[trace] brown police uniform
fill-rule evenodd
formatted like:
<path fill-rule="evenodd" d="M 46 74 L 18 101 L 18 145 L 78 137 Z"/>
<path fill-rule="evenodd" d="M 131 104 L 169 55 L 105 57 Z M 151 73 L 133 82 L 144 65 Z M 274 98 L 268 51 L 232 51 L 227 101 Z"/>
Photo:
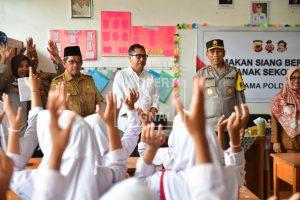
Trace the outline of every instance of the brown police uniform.
<path fill-rule="evenodd" d="M 63 82 L 63 83 L 65 87 L 65 92 L 69 94 L 69 97 L 67 103 L 67 108 L 75 112 L 84 117 L 92 114 L 95 113 L 96 104 L 100 104 L 103 98 L 102 97 L 100 93 L 95 86 L 94 82 L 91 76 L 83 74 L 79 74 L 81 76 L 74 78 L 66 71 L 64 73 L 54 78 L 51 84 L 51 90 L 54 90 L 56 86 L 59 82 Z"/>

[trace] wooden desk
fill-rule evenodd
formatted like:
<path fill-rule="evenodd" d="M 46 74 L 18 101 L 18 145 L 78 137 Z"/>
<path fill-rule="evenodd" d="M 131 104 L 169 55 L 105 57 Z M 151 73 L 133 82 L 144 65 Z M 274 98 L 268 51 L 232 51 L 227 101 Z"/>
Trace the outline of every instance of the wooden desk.
<path fill-rule="evenodd" d="M 239 200 L 260 200 L 257 196 L 250 191 L 246 186 L 242 186 L 239 191 Z"/>
<path fill-rule="evenodd" d="M 264 136 L 257 136 L 256 140 L 249 150 L 245 152 L 246 167 L 245 165 L 246 177 L 245 175 L 247 189 L 248 188 L 261 199 L 265 199 L 264 196 L 264 158 L 265 146 L 265 142 L 267 138 Z"/>
<path fill-rule="evenodd" d="M 291 192 L 295 193 L 300 191 L 300 153 L 278 153 L 270 155 L 274 158 L 273 162 L 273 177 L 274 195 L 278 196 L 279 194 L 279 181 L 280 179 L 292 185 L 293 191 Z"/>

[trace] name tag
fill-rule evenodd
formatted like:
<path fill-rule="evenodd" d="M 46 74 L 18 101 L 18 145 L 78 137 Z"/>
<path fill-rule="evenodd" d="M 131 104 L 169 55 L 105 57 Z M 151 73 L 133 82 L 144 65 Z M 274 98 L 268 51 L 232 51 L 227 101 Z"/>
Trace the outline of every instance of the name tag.
<path fill-rule="evenodd" d="M 205 87 L 215 87 L 216 84 L 215 81 L 205 81 Z"/>

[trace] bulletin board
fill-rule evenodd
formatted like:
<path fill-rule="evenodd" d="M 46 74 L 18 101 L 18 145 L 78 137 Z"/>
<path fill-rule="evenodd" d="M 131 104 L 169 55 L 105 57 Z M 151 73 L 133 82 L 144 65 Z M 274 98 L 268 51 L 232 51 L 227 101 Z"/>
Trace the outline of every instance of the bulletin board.
<path fill-rule="evenodd" d="M 50 39 L 54 41 L 55 42 L 59 52 L 60 57 L 63 57 L 63 51 L 65 47 L 70 46 L 79 46 L 81 51 L 83 61 L 84 60 L 96 60 L 97 58 L 96 35 L 96 30 L 50 30 Z"/>
<path fill-rule="evenodd" d="M 128 54 L 127 52 L 131 42 L 130 43 L 131 27 L 131 13 L 129 12 L 107 11 L 101 11 L 101 43 L 100 41 L 101 49 L 101 56 L 127 56 Z"/>

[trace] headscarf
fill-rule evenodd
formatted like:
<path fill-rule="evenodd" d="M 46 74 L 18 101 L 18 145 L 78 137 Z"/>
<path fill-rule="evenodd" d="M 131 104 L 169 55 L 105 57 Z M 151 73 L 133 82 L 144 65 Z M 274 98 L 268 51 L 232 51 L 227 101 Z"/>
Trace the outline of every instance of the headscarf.
<path fill-rule="evenodd" d="M 21 54 L 20 56 L 20 54 L 15 56 L 14 56 L 11 61 L 11 70 L 13 75 L 17 78 L 19 78 L 18 73 L 18 68 L 19 68 L 22 61 L 27 60 L 29 64 L 31 63 L 29 58 L 26 56 Z"/>
<path fill-rule="evenodd" d="M 291 67 L 287 72 L 285 79 L 286 79 L 282 89 L 281 90 L 274 98 L 271 102 L 271 108 L 272 112 L 275 116 L 286 132 L 290 138 L 293 138 L 300 134 L 300 89 L 294 89 L 292 86 L 290 79 L 293 73 L 297 71 L 300 72 L 300 67 Z"/>
<path fill-rule="evenodd" d="M 172 133 L 170 134 L 169 145 L 171 145 L 175 155 L 176 155 L 175 160 L 173 166 L 167 166 L 172 168 L 171 172 L 167 170 L 164 179 L 164 190 L 166 199 L 189 199 L 189 191 L 187 187 L 187 177 L 186 170 L 190 168 L 195 165 L 195 147 L 194 142 L 187 129 L 186 128 L 184 123 L 179 114 L 174 117 Z M 216 135 L 214 131 L 208 127 L 206 130 L 206 136 L 212 161 L 214 165 L 221 167 L 223 164 L 223 153 L 221 149 Z"/>
<path fill-rule="evenodd" d="M 102 200 L 121 200 L 119 199 L 126 200 L 130 200 L 138 198 L 140 200 L 153 200 L 155 199 L 153 195 L 149 189 L 142 183 L 135 178 L 129 178 L 115 185 L 106 193 L 99 199 Z"/>
<path fill-rule="evenodd" d="M 83 118 L 77 115 L 74 121 L 70 135 L 68 145 L 65 150 L 62 157 L 60 169 L 60 173 L 65 177 L 64 188 L 66 200 L 81 199 L 98 199 L 103 192 L 99 189 L 101 184 L 106 186 L 108 183 L 100 183 L 100 173 L 97 169 L 99 165 L 100 154 L 97 147 L 95 136 L 90 127 L 83 119 Z M 35 181 L 34 180 L 39 178 L 39 173 L 42 173 L 47 168 L 52 148 L 51 135 L 49 127 L 50 115 L 49 111 L 47 110 L 39 112 L 37 120 L 37 133 L 40 146 L 44 156 L 37 170 L 23 170 L 14 174 L 13 183 L 13 190 L 24 199 L 31 199 L 34 190 L 33 186 Z M 60 127 L 65 128 L 66 126 L 66 121 L 75 113 L 71 111 L 65 110 L 61 115 L 58 121 Z"/>

